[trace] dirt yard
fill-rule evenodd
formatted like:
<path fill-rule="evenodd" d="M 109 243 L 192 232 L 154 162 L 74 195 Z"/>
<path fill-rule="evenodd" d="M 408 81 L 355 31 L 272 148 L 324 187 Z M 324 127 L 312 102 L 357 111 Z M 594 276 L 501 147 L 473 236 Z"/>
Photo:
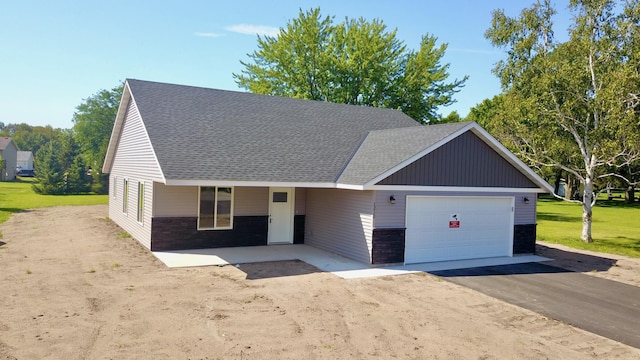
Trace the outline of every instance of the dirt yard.
<path fill-rule="evenodd" d="M 60 207 L 34 210 L 17 214 L 0 226 L 4 236 L 0 241 L 0 359 L 373 359 L 581 359 L 596 358 L 639 359 L 640 350 L 597 336 L 426 274 L 416 274 L 353 280 L 345 280 L 297 261 L 232 266 L 168 269 L 133 239 L 124 237 L 121 229 L 107 219 L 107 207 L 102 206 Z M 563 249 L 541 246 L 544 256 L 562 255 L 566 258 L 556 263 L 593 274 L 639 285 L 639 261 L 594 254 L 574 254 Z"/>

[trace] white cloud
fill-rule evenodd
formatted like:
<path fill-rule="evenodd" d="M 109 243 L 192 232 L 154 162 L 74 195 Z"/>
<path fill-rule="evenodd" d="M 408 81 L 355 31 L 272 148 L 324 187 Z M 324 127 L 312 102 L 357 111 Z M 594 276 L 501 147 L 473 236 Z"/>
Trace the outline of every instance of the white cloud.
<path fill-rule="evenodd" d="M 279 28 L 268 26 L 261 25 L 241 24 L 233 25 L 224 28 L 228 31 L 234 32 L 242 34 L 255 35 L 269 36 L 274 37 L 278 36 L 279 32 Z"/>
<path fill-rule="evenodd" d="M 196 36 L 202 37 L 206 37 L 215 38 L 225 36 L 224 34 L 217 33 L 201 32 L 197 32 L 193 34 Z"/>

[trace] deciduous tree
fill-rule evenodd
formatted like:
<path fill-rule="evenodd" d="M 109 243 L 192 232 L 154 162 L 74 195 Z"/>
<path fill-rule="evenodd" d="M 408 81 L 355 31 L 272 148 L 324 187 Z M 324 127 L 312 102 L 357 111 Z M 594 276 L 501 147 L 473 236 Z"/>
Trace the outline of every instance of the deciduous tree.
<path fill-rule="evenodd" d="M 620 3 L 613 0 L 570 0 L 570 8 L 575 15 L 573 24 L 568 31 L 568 40 L 559 43 L 555 38 L 552 19 L 555 13 L 549 0 L 537 2 L 516 17 L 510 17 L 500 10 L 494 11 L 491 28 L 485 33 L 494 45 L 505 49 L 507 57 L 498 63 L 494 71 L 502 81 L 504 106 L 510 113 L 502 118 L 502 139 L 513 144 L 521 156 L 538 165 L 559 168 L 577 178 L 582 184 L 583 225 L 581 239 L 591 243 L 592 207 L 596 200 L 594 184 L 599 177 L 614 176 L 619 174 L 605 172 L 607 168 L 623 166 L 637 162 L 640 157 L 638 120 L 640 79 L 640 31 L 640 6 L 637 0 Z"/>
<path fill-rule="evenodd" d="M 105 157 L 111 133 L 122 94 L 123 86 L 121 85 L 109 90 L 101 90 L 83 101 L 80 105 L 78 105 L 72 119 L 74 124 L 73 129 L 75 140 L 80 147 L 80 151 L 83 157 L 83 162 L 86 166 L 91 168 L 93 177 L 97 182 L 94 187 L 95 192 L 104 192 L 107 188 L 104 177 L 100 174 L 100 170 Z"/>
<path fill-rule="evenodd" d="M 280 32 L 277 37 L 258 37 L 258 49 L 249 55 L 250 61 L 240 61 L 244 68 L 240 74 L 233 74 L 240 87 L 256 93 L 349 104 L 400 109 L 418 122 L 427 123 L 439 120 L 438 107 L 453 104 L 453 95 L 460 90 L 466 79 L 449 81 L 448 64 L 441 64 L 447 44 L 436 45 L 437 38 L 428 34 L 424 35 L 418 51 L 408 50 L 403 42 L 396 37 L 396 30 L 388 31 L 382 20 L 346 19 L 341 23 L 335 25 L 333 17 L 321 17 L 320 8 L 300 12 L 298 18 L 291 20 Z"/>

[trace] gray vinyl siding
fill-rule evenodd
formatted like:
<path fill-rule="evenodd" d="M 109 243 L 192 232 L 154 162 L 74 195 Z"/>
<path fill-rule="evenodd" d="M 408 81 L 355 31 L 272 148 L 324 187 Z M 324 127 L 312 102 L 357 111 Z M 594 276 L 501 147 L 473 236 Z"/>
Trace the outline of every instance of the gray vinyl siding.
<path fill-rule="evenodd" d="M 158 181 L 163 182 L 163 176 L 161 170 L 158 165 L 153 149 L 143 123 L 134 102 L 130 101 L 128 105 L 121 133 L 111 169 L 111 173 L 120 176 L 127 176 L 133 178 L 144 179 L 150 181 Z"/>
<path fill-rule="evenodd" d="M 167 186 L 163 184 L 155 183 L 154 206 L 154 216 L 159 217 L 198 217 L 198 186 Z M 269 188 L 265 187 L 234 187 L 234 216 L 260 216 L 268 214 L 268 196 Z"/>
<path fill-rule="evenodd" d="M 0 156 L 1 154 L 5 165 L 4 169 L 0 169 L 2 173 L 0 176 L 0 180 L 14 180 L 16 177 L 17 155 L 17 149 L 14 145 L 14 141 L 10 141 L 7 145 L 4 150 L 0 151 Z"/>
<path fill-rule="evenodd" d="M 193 217 L 198 215 L 198 187 L 194 186 L 169 186 L 159 183 L 154 183 L 153 217 Z"/>
<path fill-rule="evenodd" d="M 307 189 L 305 188 L 296 188 L 295 191 L 295 215 L 305 215 L 306 213 L 306 193 Z"/>
<path fill-rule="evenodd" d="M 539 187 L 473 133 L 469 131 L 461 135 L 421 158 L 382 180 L 377 184 L 384 185 L 407 185 L 440 186 L 493 187 L 528 188 L 536 188 Z"/>
<path fill-rule="evenodd" d="M 371 263 L 371 244 L 373 224 L 373 191 L 357 191 L 337 189 L 307 189 L 306 196 L 305 244 L 309 245 L 366 263 Z"/>
<path fill-rule="evenodd" d="M 117 178 L 112 189 L 116 191 L 116 195 L 110 194 L 109 201 L 109 217 L 123 229 L 144 246 L 150 249 L 151 239 L 151 225 L 154 184 L 153 182 L 119 176 Z M 138 201 L 138 183 L 144 182 L 144 212 L 142 224 L 137 221 Z M 129 190 L 127 206 L 127 214 L 123 213 L 124 185 L 123 180 L 128 179 L 128 188 Z M 114 175 L 110 174 L 110 181 L 114 182 Z"/>
<path fill-rule="evenodd" d="M 146 247 L 150 249 L 151 233 L 151 221 L 154 207 L 153 203 L 154 181 L 162 181 L 162 173 L 158 166 L 154 153 L 134 101 L 129 101 L 118 145 L 110 172 L 110 181 L 116 179 L 111 191 L 115 190 L 117 194 L 109 194 L 109 217 L 124 230 Z M 137 220 L 138 182 L 144 182 L 145 198 L 143 222 L 141 225 Z M 128 207 L 127 213 L 123 214 L 123 182 L 126 178 L 129 184 Z"/>
<path fill-rule="evenodd" d="M 234 187 L 234 216 L 261 216 L 268 215 L 269 207 L 269 187 Z"/>
<path fill-rule="evenodd" d="M 526 193 L 493 193 L 471 192 L 468 193 L 423 191 L 375 191 L 375 205 L 374 224 L 375 228 L 400 228 L 405 226 L 406 204 L 406 198 L 408 195 L 417 196 L 449 196 L 472 197 L 478 196 L 487 197 L 495 196 L 498 197 L 515 197 L 514 225 L 527 225 L 536 223 L 536 194 Z M 395 204 L 389 203 L 389 197 L 392 195 L 396 198 Z M 524 196 L 531 200 L 526 205 L 523 200 Z"/>

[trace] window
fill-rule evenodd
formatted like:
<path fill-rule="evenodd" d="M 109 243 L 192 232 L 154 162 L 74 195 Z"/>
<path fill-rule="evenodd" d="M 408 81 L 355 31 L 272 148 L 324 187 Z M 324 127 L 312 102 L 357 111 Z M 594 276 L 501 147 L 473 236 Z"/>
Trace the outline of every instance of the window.
<path fill-rule="evenodd" d="M 144 215 L 144 183 L 139 181 L 138 186 L 138 198 L 137 217 L 137 221 L 142 224 L 143 223 Z"/>
<path fill-rule="evenodd" d="M 127 214 L 128 206 L 128 195 L 129 191 L 128 186 L 128 179 L 123 179 L 123 208 L 122 210 L 125 215 Z"/>
<path fill-rule="evenodd" d="M 231 229 L 233 226 L 233 187 L 200 187 L 199 200 L 199 206 L 198 229 Z"/>
<path fill-rule="evenodd" d="M 273 192 L 273 197 L 272 201 L 275 203 L 277 202 L 281 202 L 285 203 L 288 201 L 287 198 L 288 193 L 286 192 Z"/>

